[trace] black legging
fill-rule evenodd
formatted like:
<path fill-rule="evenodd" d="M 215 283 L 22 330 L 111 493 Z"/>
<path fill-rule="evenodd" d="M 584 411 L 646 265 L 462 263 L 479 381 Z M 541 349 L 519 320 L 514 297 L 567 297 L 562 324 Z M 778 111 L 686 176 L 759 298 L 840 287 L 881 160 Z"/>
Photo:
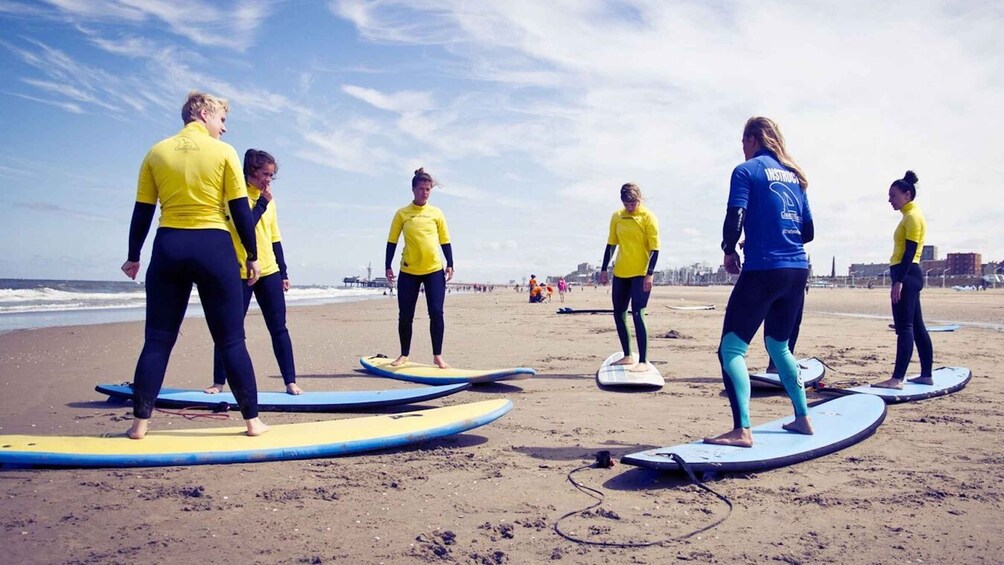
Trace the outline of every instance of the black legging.
<path fill-rule="evenodd" d="M 902 289 L 899 302 L 891 305 L 897 337 L 897 349 L 894 369 L 892 378 L 902 380 L 905 376 L 913 354 L 914 342 L 916 344 L 921 366 L 921 377 L 931 377 L 933 367 L 933 349 L 932 342 L 923 320 L 920 298 L 920 293 L 924 285 L 923 275 L 918 264 L 912 262 L 906 269 L 906 273 L 901 277 L 903 265 L 895 265 L 891 267 L 891 279 L 902 280 Z"/>
<path fill-rule="evenodd" d="M 645 309 L 651 293 L 644 290 L 644 276 L 624 278 L 614 276 L 612 280 L 611 296 L 613 305 L 615 325 L 624 355 L 627 356 L 631 354 L 630 342 L 630 334 L 626 321 L 628 309 L 631 308 L 633 321 L 636 333 L 639 353 L 638 363 L 647 362 L 647 349 L 648 341 L 647 328 L 645 322 Z"/>
<path fill-rule="evenodd" d="M 245 280 L 243 285 L 244 313 L 248 311 L 252 294 L 254 294 L 271 337 L 272 346 L 285 386 L 296 382 L 296 377 L 292 345 L 286 323 L 286 306 L 281 273 L 277 272 L 260 278 L 253 287 L 247 286 Z M 218 348 L 214 348 L 214 385 L 221 387 L 225 384 L 227 374 Z"/>
<path fill-rule="evenodd" d="M 424 275 L 414 275 L 403 272 L 399 273 L 398 284 L 399 322 L 398 327 L 402 356 L 408 356 L 410 352 L 413 320 L 420 290 L 424 284 L 426 300 L 430 318 L 430 327 L 433 355 L 441 355 L 445 331 L 444 306 L 446 291 L 446 281 L 444 269 Z"/>
<path fill-rule="evenodd" d="M 162 386 L 171 351 L 176 341 L 187 307 L 193 284 L 197 285 L 206 321 L 215 344 L 221 352 L 223 364 L 231 378 L 233 393 L 245 420 L 258 417 L 257 390 L 253 368 L 245 343 L 240 272 L 230 234 L 226 231 L 215 229 L 183 229 L 159 228 L 154 242 L 151 261 L 146 274 L 146 315 L 145 342 L 137 364 L 134 380 L 133 411 L 136 418 L 150 419 L 155 400 Z"/>

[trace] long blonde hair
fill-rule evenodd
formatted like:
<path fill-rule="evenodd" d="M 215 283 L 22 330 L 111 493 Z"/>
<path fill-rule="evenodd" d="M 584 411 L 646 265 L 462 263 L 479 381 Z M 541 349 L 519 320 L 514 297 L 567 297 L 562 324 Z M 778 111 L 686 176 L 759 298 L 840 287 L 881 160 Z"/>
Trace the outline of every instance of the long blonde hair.
<path fill-rule="evenodd" d="M 743 138 L 754 137 L 762 147 L 772 152 L 781 164 L 793 171 L 803 190 L 807 189 L 808 181 L 803 171 L 794 161 L 786 151 L 784 138 L 777 124 L 769 118 L 763 117 L 752 117 L 746 122 L 743 133 Z"/>

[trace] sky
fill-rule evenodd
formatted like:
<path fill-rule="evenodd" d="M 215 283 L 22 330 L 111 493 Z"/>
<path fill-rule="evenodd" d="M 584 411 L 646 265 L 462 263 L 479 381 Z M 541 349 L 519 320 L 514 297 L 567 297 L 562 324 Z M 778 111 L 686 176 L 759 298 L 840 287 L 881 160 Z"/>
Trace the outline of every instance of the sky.
<path fill-rule="evenodd" d="M 439 181 L 430 201 L 446 213 L 456 262 L 456 282 L 500 282 L 572 272 L 580 262 L 600 263 L 622 183 L 637 183 L 661 224 L 660 268 L 722 263 L 719 248 L 731 170 L 742 161 L 741 129 L 749 116 L 765 115 L 780 124 L 789 152 L 807 174 L 817 240 L 807 246 L 817 272 L 829 273 L 832 259 L 843 276 L 851 263 L 887 262 L 899 214 L 887 202 L 888 185 L 911 168 L 920 176 L 917 201 L 928 219 L 928 241 L 941 252 L 980 252 L 985 262 L 1004 260 L 1000 188 L 1004 175 L 1004 3 L 955 1 L 852 2 L 597 1 L 579 0 L 472 2 L 467 0 L 307 1 L 255 0 L 0 0 L 0 64 L 6 70 L 0 96 L 0 216 L 6 253 L 0 259 L 0 278 L 121 279 L 139 165 L 150 145 L 181 130 L 180 108 L 190 90 L 205 90 L 231 101 L 224 139 L 242 153 L 252 147 L 272 152 L 280 165 L 273 189 L 292 284 L 339 284 L 344 276 L 382 275 L 385 244 L 393 212 L 409 203 L 411 173 L 421 165 Z M 152 230 L 141 257 L 145 270 L 153 239 Z"/>

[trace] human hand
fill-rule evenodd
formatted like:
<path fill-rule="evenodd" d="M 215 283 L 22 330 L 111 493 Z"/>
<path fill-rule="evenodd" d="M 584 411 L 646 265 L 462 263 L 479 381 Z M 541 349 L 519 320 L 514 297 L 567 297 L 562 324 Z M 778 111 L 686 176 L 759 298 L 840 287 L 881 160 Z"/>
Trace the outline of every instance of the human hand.
<path fill-rule="evenodd" d="M 127 261 L 121 266 L 121 270 L 131 279 L 135 280 L 141 265 L 139 261 Z"/>
<path fill-rule="evenodd" d="M 723 264 L 727 273 L 734 274 L 740 274 L 741 270 L 741 259 L 738 253 L 734 252 L 733 253 L 724 255 Z"/>
<path fill-rule="evenodd" d="M 247 279 L 247 285 L 252 286 L 259 280 L 261 272 L 260 266 L 258 260 L 247 260 L 246 265 L 248 278 Z"/>

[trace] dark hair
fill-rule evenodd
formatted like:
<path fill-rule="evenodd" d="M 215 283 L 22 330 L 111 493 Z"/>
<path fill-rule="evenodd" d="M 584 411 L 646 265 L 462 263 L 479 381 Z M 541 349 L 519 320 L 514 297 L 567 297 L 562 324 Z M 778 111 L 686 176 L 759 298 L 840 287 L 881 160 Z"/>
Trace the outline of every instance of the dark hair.
<path fill-rule="evenodd" d="M 912 170 L 907 170 L 903 178 L 893 181 L 892 185 L 901 191 L 909 194 L 911 202 L 916 196 L 916 184 L 919 180 L 916 174 Z"/>
<path fill-rule="evenodd" d="M 244 155 L 243 172 L 246 180 L 259 170 L 268 164 L 274 165 L 276 169 L 274 173 L 278 174 L 278 165 L 273 156 L 266 151 L 254 149 L 248 149 Z"/>
<path fill-rule="evenodd" d="M 432 176 L 424 171 L 424 168 L 420 168 L 415 170 L 411 185 L 414 189 L 418 184 L 418 183 L 426 181 L 431 182 L 435 187 L 437 184 L 435 180 L 434 180 Z"/>

